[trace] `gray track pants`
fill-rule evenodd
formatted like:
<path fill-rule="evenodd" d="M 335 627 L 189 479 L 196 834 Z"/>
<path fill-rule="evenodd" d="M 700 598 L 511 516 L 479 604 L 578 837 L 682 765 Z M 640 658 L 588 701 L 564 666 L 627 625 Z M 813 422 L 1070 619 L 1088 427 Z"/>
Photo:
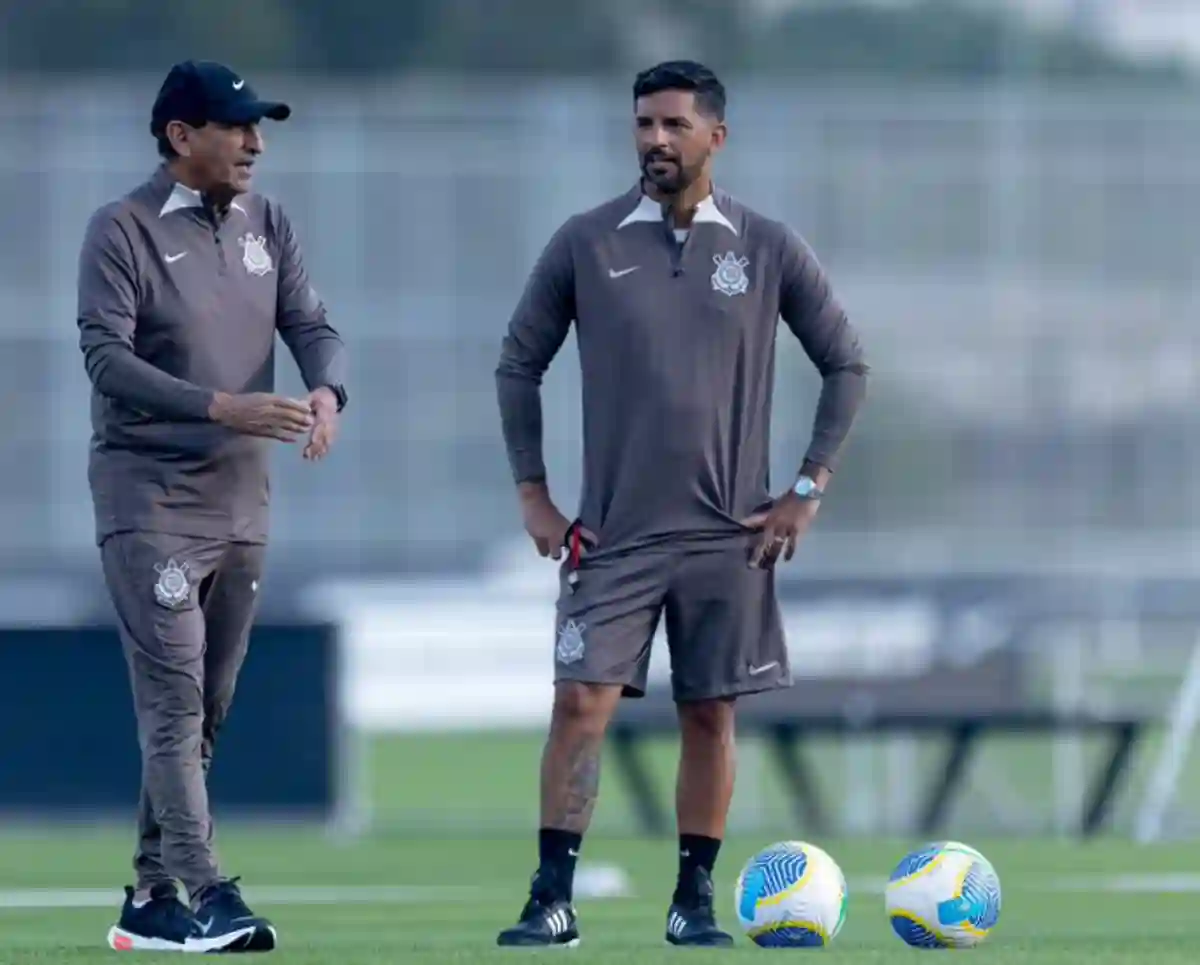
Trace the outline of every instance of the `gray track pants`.
<path fill-rule="evenodd" d="M 138 843 L 133 863 L 139 889 L 177 878 L 192 896 L 219 878 L 206 783 L 216 736 L 227 715 L 246 653 L 266 547 L 154 533 L 123 533 L 107 538 L 100 548 L 105 579 L 118 616 L 120 634 L 130 674 L 142 759 L 142 784 L 138 814 Z"/>

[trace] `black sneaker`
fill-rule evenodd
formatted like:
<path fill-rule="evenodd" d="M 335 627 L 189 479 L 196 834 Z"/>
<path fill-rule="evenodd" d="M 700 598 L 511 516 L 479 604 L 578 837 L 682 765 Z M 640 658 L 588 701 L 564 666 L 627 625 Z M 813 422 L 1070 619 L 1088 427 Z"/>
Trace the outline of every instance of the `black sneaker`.
<path fill-rule="evenodd" d="M 125 886 L 126 897 L 118 922 L 109 929 L 108 944 L 112 949 L 120 951 L 184 951 L 189 938 L 196 935 L 196 920 L 189 908 L 180 901 L 176 887 L 170 882 L 152 886 L 146 899 L 137 900 L 134 887 Z"/>
<path fill-rule="evenodd" d="M 501 932 L 497 939 L 498 946 L 516 946 L 523 947 L 552 946 L 575 947 L 580 943 L 576 912 L 571 902 L 545 893 L 537 887 L 539 877 L 535 876 L 533 889 L 516 925 Z"/>
<path fill-rule="evenodd" d="M 277 934 L 273 925 L 266 919 L 256 915 L 245 904 L 237 884 L 238 878 L 222 880 L 204 890 L 195 909 L 195 936 L 188 939 L 185 950 L 195 952 L 263 952 L 273 950 L 277 943 Z"/>
<path fill-rule="evenodd" d="M 666 942 L 679 946 L 708 947 L 728 947 L 734 944 L 733 937 L 719 928 L 715 920 L 713 900 L 714 889 L 709 874 L 702 869 L 698 869 L 689 896 L 685 897 L 677 892 L 674 900 L 668 911 L 666 926 Z"/>

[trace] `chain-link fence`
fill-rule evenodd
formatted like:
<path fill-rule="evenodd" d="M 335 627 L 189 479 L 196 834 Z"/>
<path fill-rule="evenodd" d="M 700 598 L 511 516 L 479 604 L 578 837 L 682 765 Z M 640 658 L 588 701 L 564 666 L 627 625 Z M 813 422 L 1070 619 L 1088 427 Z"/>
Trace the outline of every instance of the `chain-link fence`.
<path fill-rule="evenodd" d="M 1200 507 L 1191 479 L 1200 457 L 1196 419 L 1195 315 L 1200 197 L 1193 157 L 1200 142 L 1200 110 L 1187 98 L 1001 89 L 810 89 L 779 80 L 730 78 L 732 138 L 719 167 L 721 183 L 748 202 L 791 223 L 813 242 L 863 332 L 875 373 L 868 404 L 822 524 L 822 537 L 853 536 L 858 555 L 927 544 L 941 565 L 1094 557 L 1093 540 L 1146 564 L 1185 565 Z M 260 188 L 283 199 L 298 224 L 316 282 L 351 345 L 353 402 L 340 451 L 326 466 L 288 471 L 275 487 L 275 545 L 287 553 L 349 554 L 382 567 L 397 548 L 475 548 L 513 533 L 517 525 L 495 409 L 492 373 L 507 316 L 539 247 L 565 217 L 627 188 L 635 176 L 625 79 L 605 84 L 435 79 L 384 87 L 259 78 L 258 87 L 293 99 L 296 116 L 271 127 Z M 75 559 L 90 551 L 91 519 L 85 476 L 88 391 L 73 326 L 76 255 L 84 222 L 93 208 L 136 184 L 156 164 L 146 119 L 158 76 L 13 83 L 0 94 L 0 199 L 8 226 L 0 236 L 0 377 L 4 386 L 5 472 L 0 483 L 0 557 L 13 570 L 36 554 Z M 573 350 L 570 344 L 546 383 L 548 455 L 557 490 L 568 500 L 578 482 L 579 421 Z M 806 443 L 816 380 L 785 331 L 775 434 L 778 473 L 788 474 Z"/>

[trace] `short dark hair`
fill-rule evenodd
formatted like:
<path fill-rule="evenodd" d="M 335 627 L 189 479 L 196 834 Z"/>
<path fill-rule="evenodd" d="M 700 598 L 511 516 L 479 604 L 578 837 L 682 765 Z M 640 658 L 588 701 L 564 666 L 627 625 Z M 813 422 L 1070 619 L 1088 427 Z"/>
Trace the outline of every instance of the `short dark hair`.
<path fill-rule="evenodd" d="M 723 84 L 710 69 L 695 61 L 679 60 L 663 62 L 639 73 L 635 79 L 633 87 L 634 100 L 668 90 L 693 92 L 697 111 L 722 122 L 725 118 L 726 92 Z"/>

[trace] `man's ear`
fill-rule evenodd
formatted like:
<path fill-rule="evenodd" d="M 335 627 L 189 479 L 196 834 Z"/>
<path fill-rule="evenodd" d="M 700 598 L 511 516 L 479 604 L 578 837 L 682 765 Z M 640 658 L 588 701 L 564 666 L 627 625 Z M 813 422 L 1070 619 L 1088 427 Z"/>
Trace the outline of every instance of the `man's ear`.
<path fill-rule="evenodd" d="M 719 151 L 725 144 L 728 134 L 728 130 L 725 123 L 723 122 L 714 125 L 711 136 L 711 147 L 714 152 Z"/>
<path fill-rule="evenodd" d="M 189 126 L 180 121 L 169 121 L 165 128 L 164 134 L 177 155 L 183 157 L 190 157 L 191 150 L 190 137 L 192 130 Z"/>

